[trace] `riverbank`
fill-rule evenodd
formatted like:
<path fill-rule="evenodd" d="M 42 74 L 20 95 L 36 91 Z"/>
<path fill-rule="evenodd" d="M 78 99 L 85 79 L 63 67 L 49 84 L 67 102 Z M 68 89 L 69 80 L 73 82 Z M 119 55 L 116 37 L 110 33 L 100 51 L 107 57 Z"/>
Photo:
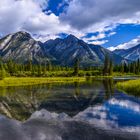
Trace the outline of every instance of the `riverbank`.
<path fill-rule="evenodd" d="M 140 79 L 136 79 L 138 80 L 133 80 L 122 82 L 118 82 L 116 86 L 117 88 L 124 91 L 128 93 L 139 94 L 140 94 Z"/>
<path fill-rule="evenodd" d="M 45 78 L 41 77 L 38 78 L 34 77 L 25 77 L 21 78 L 17 77 L 9 77 L 7 78 L 2 79 L 4 80 L 0 80 L 0 87 L 4 87 L 15 86 L 20 86 L 35 85 L 39 84 L 54 83 L 63 83 L 68 82 L 66 83 L 70 82 L 68 83 L 75 82 L 85 82 L 86 80 L 86 78 L 84 77 L 49 77 Z"/>

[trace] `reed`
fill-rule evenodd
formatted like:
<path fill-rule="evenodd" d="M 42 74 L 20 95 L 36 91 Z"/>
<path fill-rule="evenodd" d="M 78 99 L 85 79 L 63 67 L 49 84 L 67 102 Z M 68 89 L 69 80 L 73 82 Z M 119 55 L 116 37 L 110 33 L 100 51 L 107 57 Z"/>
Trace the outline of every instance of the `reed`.
<path fill-rule="evenodd" d="M 2 79 L 4 80 L 0 80 L 0 87 L 15 86 L 19 86 L 34 85 L 41 84 L 52 83 L 56 83 L 60 82 L 58 83 L 75 82 L 82 82 L 86 81 L 86 78 L 82 77 L 51 77 L 47 78 L 41 77 L 38 78 L 28 77 L 29 78 L 25 77 L 21 78 L 15 77 L 9 77 L 7 78 Z"/>
<path fill-rule="evenodd" d="M 118 82 L 116 86 L 117 88 L 124 91 L 128 93 L 135 94 L 139 94 L 140 96 L 140 79 L 136 79 L 138 80 L 133 80 L 122 82 Z"/>

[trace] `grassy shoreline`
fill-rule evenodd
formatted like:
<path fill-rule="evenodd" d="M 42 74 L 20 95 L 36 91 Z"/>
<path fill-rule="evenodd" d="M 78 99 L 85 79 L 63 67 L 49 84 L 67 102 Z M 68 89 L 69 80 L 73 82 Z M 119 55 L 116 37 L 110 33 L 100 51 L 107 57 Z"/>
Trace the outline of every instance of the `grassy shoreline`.
<path fill-rule="evenodd" d="M 38 77 L 19 77 L 21 78 L 17 77 L 10 77 L 6 78 L 2 79 L 4 80 L 0 80 L 0 87 L 4 87 L 15 86 L 22 86 L 35 85 L 39 84 L 54 83 L 64 83 L 68 82 L 66 83 L 77 82 L 84 82 L 86 81 L 86 77 L 48 77 L 46 78 L 42 77 L 36 78 Z"/>
<path fill-rule="evenodd" d="M 128 93 L 139 94 L 140 96 L 140 79 L 136 79 L 138 80 L 131 80 L 123 82 L 118 82 L 116 85 L 117 88 Z"/>
<path fill-rule="evenodd" d="M 0 80 L 0 87 L 4 87 L 17 86 L 21 86 L 36 85 L 50 83 L 65 83 L 80 82 L 85 82 L 90 79 L 87 78 L 113 78 L 113 76 L 88 76 L 90 77 L 86 76 L 74 76 L 72 77 L 7 77 L 2 80 Z"/>
<path fill-rule="evenodd" d="M 18 86 L 23 86 L 34 85 L 50 83 L 66 83 L 79 82 L 83 82 L 87 81 L 87 78 L 89 77 L 80 77 L 76 76 L 78 77 L 7 77 L 2 80 L 0 80 L 0 87 Z M 117 83 L 116 87 L 127 92 L 135 92 L 135 90 L 140 93 L 140 79 L 138 80 L 132 80 L 124 82 L 121 82 Z M 108 78 L 119 77 L 121 76 L 90 76 L 90 78 Z"/>

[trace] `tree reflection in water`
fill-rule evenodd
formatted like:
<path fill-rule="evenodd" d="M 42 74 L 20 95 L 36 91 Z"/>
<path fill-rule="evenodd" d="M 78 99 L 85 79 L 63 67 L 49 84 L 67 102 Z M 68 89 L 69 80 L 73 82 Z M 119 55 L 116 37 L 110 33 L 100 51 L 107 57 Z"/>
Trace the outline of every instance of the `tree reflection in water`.
<path fill-rule="evenodd" d="M 115 92 L 114 83 L 113 79 L 102 79 L 88 78 L 86 83 L 79 83 L 77 82 L 69 84 L 50 84 L 31 86 L 19 87 L 15 87 L 1 88 L 0 91 L 0 113 L 3 114 L 7 115 L 8 117 L 13 118 L 19 120 L 26 120 L 34 111 L 39 110 L 43 108 L 48 110 L 49 111 L 59 113 L 64 112 L 71 116 L 75 116 L 79 112 L 84 110 L 90 106 L 99 105 L 97 104 L 102 104 L 107 100 L 113 96 Z"/>

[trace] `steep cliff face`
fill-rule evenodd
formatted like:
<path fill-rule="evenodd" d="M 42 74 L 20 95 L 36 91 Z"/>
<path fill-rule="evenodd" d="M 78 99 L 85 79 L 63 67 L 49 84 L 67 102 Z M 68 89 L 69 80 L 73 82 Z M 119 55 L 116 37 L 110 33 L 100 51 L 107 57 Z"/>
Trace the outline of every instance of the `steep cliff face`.
<path fill-rule="evenodd" d="M 44 54 L 42 47 L 42 43 L 34 40 L 28 33 L 24 32 L 16 32 L 18 33 L 8 35 L 2 39 L 0 41 L 0 53 L 3 59 L 6 60 L 12 59 L 13 60 L 17 62 L 22 63 L 29 61 L 29 59 L 31 59 L 35 61 L 42 61 L 42 59 L 48 59 L 47 54 Z"/>

